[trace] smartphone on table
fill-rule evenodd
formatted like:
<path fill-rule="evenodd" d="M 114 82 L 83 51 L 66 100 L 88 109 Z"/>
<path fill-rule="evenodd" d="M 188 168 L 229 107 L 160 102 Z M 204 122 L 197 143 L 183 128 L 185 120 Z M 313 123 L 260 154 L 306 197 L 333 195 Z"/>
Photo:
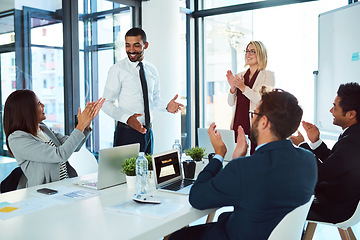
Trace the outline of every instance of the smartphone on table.
<path fill-rule="evenodd" d="M 53 189 L 47 188 L 40 188 L 42 189 L 38 189 L 37 192 L 42 193 L 48 195 L 52 195 L 58 193 L 58 191 Z"/>

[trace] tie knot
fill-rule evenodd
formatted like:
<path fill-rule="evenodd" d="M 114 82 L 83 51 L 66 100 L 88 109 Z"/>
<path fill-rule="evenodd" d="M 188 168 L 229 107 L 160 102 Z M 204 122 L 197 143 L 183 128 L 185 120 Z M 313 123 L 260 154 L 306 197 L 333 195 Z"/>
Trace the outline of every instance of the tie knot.
<path fill-rule="evenodd" d="M 141 62 L 139 62 L 138 65 L 140 68 L 143 68 L 143 63 Z"/>

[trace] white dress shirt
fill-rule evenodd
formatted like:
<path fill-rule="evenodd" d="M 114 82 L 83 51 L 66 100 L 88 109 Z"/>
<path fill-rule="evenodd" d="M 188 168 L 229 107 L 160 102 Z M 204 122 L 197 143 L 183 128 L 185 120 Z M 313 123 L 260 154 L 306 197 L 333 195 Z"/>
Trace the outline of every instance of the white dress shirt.
<path fill-rule="evenodd" d="M 314 150 L 319 147 L 322 143 L 323 142 L 320 138 L 319 140 L 313 143 L 312 143 L 310 140 L 309 145 L 312 150 Z M 340 135 L 342 135 L 348 128 L 348 127 L 344 129 Z M 301 144 L 305 142 L 305 141 L 301 143 Z"/>
<path fill-rule="evenodd" d="M 136 113 L 144 115 L 138 118 L 139 122 L 144 125 L 145 124 L 144 107 L 143 93 L 140 79 L 138 62 L 131 62 L 127 57 L 122 60 L 114 64 L 109 70 L 104 90 L 103 98 L 106 98 L 102 108 L 105 113 L 117 121 L 122 122 L 126 124 L 129 117 Z M 152 120 L 152 110 L 157 109 L 165 111 L 166 105 L 161 101 L 160 94 L 160 89 L 159 76 L 157 70 L 154 65 L 144 60 L 143 63 L 145 74 L 148 90 L 150 116 Z"/>

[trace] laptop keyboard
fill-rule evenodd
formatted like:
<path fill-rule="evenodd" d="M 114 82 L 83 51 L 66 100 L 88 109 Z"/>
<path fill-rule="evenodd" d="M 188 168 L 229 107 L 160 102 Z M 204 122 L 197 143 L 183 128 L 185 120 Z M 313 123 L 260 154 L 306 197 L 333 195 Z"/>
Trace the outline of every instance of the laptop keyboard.
<path fill-rule="evenodd" d="M 94 179 L 84 180 L 80 180 L 80 181 L 73 183 L 76 185 L 83 186 L 87 186 L 97 188 L 97 183 L 98 185 L 97 178 Z"/>
<path fill-rule="evenodd" d="M 196 180 L 184 179 L 180 181 L 178 181 L 176 182 L 171 184 L 164 187 L 162 188 L 165 189 L 175 191 L 177 191 L 186 187 L 192 184 Z"/>
<path fill-rule="evenodd" d="M 97 184 L 99 183 L 95 182 L 89 182 L 85 183 L 85 185 L 93 187 L 97 187 Z"/>

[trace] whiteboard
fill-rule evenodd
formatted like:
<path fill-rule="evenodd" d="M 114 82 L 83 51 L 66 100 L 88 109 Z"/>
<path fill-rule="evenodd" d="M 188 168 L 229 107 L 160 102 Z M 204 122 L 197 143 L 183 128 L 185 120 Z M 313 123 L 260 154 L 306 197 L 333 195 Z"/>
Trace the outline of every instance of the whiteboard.
<path fill-rule="evenodd" d="M 359 58 L 360 46 L 360 1 L 338 9 L 333 10 L 319 15 L 319 44 L 318 49 L 319 53 L 318 64 L 318 76 L 315 85 L 315 123 L 321 132 L 337 133 L 341 132 L 341 128 L 332 124 L 333 118 L 329 111 L 333 104 L 333 102 L 340 84 L 350 82 L 360 82 L 360 62 Z"/>

